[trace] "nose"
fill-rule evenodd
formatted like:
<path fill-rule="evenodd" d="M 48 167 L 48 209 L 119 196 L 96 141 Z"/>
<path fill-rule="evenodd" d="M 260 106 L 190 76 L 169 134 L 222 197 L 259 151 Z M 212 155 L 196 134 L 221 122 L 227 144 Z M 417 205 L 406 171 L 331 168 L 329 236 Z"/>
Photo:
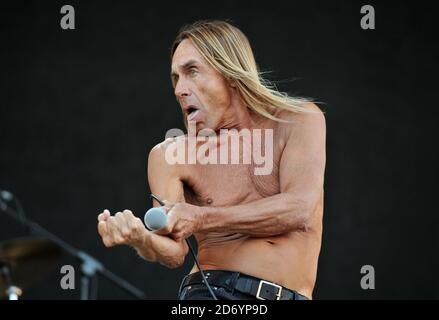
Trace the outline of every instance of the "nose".
<path fill-rule="evenodd" d="M 185 97 L 190 95 L 190 91 L 188 86 L 185 83 L 185 81 L 179 80 L 176 85 L 175 88 L 174 92 L 177 98 L 180 98 Z"/>

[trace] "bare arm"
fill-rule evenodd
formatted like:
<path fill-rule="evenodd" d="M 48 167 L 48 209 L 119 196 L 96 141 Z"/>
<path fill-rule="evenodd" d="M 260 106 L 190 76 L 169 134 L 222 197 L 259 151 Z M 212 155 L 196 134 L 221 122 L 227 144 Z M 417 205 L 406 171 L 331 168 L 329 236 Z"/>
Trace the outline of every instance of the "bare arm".
<path fill-rule="evenodd" d="M 199 231 L 208 232 L 231 232 L 247 234 L 258 237 L 278 235 L 295 230 L 306 229 L 320 199 L 323 191 L 324 175 L 326 157 L 325 152 L 325 144 L 326 132 L 324 116 L 317 107 L 313 106 L 314 113 L 295 115 L 280 162 L 280 193 L 276 195 L 245 204 L 227 207 L 203 207 L 201 217 L 202 223 Z"/>
<path fill-rule="evenodd" d="M 148 176 L 149 186 L 152 193 L 158 195 L 169 202 L 173 203 L 178 202 L 185 202 L 182 183 L 179 178 L 176 165 L 170 165 L 165 162 L 165 152 L 163 146 L 158 145 L 151 150 L 148 161 Z M 160 263 L 169 267 L 177 267 L 182 265 L 188 252 L 188 247 L 185 240 L 177 241 L 167 236 L 159 235 L 153 232 L 149 232 L 150 236 L 146 238 L 146 244 L 136 249 L 141 256 L 147 251 L 152 250 L 155 254 L 155 261 Z M 160 206 L 154 199 L 154 206 Z"/>
<path fill-rule="evenodd" d="M 98 217 L 98 230 L 105 246 L 110 247 L 123 244 L 129 245 L 135 249 L 141 257 L 148 261 L 157 262 L 170 268 L 175 268 L 181 266 L 188 251 L 187 244 L 183 241 L 177 241 L 167 236 L 159 235 L 153 232 L 148 231 L 141 220 L 133 215 L 130 210 L 126 210 L 119 212 L 112 216 L 108 210 L 104 210 Z M 150 153 L 148 161 L 148 177 L 151 191 L 171 201 L 180 202 L 184 201 L 182 184 L 178 178 L 176 168 L 166 164 L 164 160 L 164 153 L 161 146 L 156 146 Z"/>

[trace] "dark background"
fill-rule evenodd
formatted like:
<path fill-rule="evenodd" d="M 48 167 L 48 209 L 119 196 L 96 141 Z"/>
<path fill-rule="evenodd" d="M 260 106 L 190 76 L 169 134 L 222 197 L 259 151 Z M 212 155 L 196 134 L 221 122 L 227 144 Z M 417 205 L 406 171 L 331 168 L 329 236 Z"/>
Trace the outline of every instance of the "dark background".
<path fill-rule="evenodd" d="M 95 256 L 114 272 L 142 289 L 150 299 L 174 299 L 182 276 L 190 270 L 192 259 L 188 256 L 184 267 L 173 270 L 143 261 L 128 247 L 104 248 L 96 231 L 96 215 L 105 208 L 115 211 L 130 208 L 140 217 L 150 205 L 146 172 L 148 151 L 163 139 L 168 128 L 183 128 L 179 109 L 174 97 L 169 77 L 169 48 L 179 28 L 184 24 L 198 19 L 215 18 L 230 19 L 248 35 L 261 70 L 273 70 L 268 78 L 280 81 L 278 86 L 283 91 L 315 98 L 326 113 L 327 125 L 327 159 L 324 232 L 318 277 L 314 293 L 314 299 L 439 298 L 438 263 L 438 211 L 435 206 L 438 157 L 436 151 L 437 88 L 438 62 L 434 10 L 425 3 L 409 5 L 394 1 L 385 2 L 341 1 L 294 1 L 257 3 L 250 1 L 191 2 L 101 1 L 30 2 L 2 5 L 0 9 L 1 40 L 0 47 L 0 188 L 10 190 L 20 198 L 28 216 L 73 245 Z M 59 285 L 61 264 L 73 264 L 79 271 L 77 262 L 66 256 L 45 280 L 23 292 L 24 299 L 78 299 L 80 290 L 62 291 Z M 22 236 L 26 233 L 8 216 L 0 213 L 0 240 Z M 376 273 L 376 290 L 364 291 L 360 286 L 362 265 L 374 265 Z M 376 12 L 376 30 L 362 30 L 360 8 L 366 4 L 374 5 Z M 60 9 L 63 4 L 73 5 L 76 13 L 76 30 L 62 30 Z M 131 297 L 101 277 L 99 298 L 129 298 Z"/>

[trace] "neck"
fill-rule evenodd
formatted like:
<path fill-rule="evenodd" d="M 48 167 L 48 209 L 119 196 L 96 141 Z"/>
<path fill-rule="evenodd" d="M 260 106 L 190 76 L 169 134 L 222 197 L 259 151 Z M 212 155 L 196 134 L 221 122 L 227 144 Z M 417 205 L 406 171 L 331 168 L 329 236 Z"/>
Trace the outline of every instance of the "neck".
<path fill-rule="evenodd" d="M 261 128 L 264 120 L 262 116 L 252 110 L 248 108 L 239 100 L 239 104 L 233 105 L 233 103 L 229 110 L 231 110 L 226 114 L 217 131 L 221 129 L 237 129 L 238 131 L 242 129 L 250 129 Z"/>

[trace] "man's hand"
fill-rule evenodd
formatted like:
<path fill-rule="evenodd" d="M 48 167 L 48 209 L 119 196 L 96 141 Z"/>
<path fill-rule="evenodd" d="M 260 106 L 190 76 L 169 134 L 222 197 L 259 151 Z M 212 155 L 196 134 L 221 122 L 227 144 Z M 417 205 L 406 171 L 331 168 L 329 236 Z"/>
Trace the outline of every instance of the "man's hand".
<path fill-rule="evenodd" d="M 135 247 L 141 247 L 148 235 L 148 232 L 140 219 L 134 216 L 130 210 L 125 210 L 122 212 L 117 212 L 113 217 L 108 210 L 104 210 L 98 217 L 98 231 L 106 247 L 110 247 L 123 244 L 129 245 Z"/>
<path fill-rule="evenodd" d="M 98 217 L 98 231 L 102 238 L 103 242 L 106 247 L 110 247 L 123 244 L 132 246 L 136 250 L 138 254 L 146 260 L 152 262 L 157 262 L 169 268 L 175 268 L 182 265 L 189 250 L 187 244 L 183 241 L 177 241 L 166 236 L 162 236 L 149 231 L 145 228 L 143 222 L 138 218 L 134 216 L 130 210 L 126 210 L 119 212 L 112 216 L 108 210 L 104 210 Z"/>
<path fill-rule="evenodd" d="M 181 202 L 173 204 L 167 201 L 164 201 L 166 209 L 168 213 L 168 221 L 166 227 L 163 228 L 155 232 L 156 234 L 161 235 L 167 235 L 176 240 L 174 241 L 180 242 L 186 239 L 199 230 L 200 230 L 203 222 L 202 208 L 200 207 L 185 203 L 181 203 Z"/>

